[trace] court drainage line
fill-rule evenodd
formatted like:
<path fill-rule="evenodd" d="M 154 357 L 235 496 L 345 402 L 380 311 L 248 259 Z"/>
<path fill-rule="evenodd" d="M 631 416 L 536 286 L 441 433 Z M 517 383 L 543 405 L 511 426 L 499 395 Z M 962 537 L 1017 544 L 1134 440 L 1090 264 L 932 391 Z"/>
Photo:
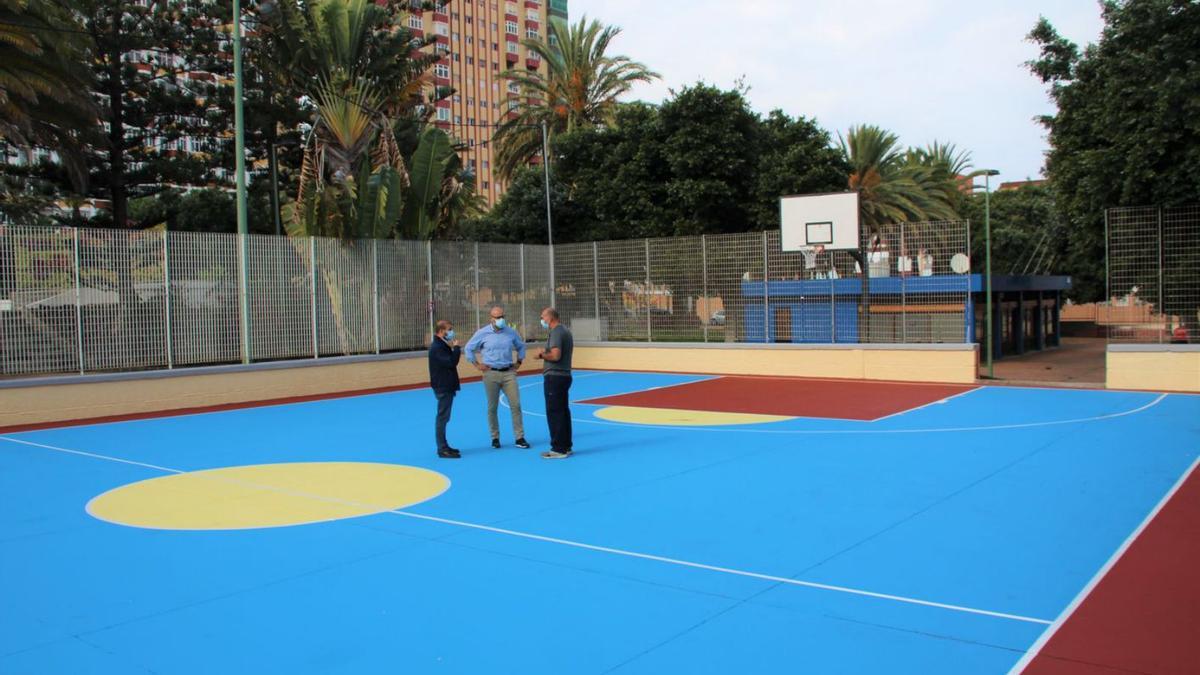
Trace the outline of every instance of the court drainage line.
<path fill-rule="evenodd" d="M 1189 478 L 1200 464 L 1200 457 L 1197 457 L 1188 468 L 1135 529 L 1058 616 L 1010 670 L 1008 675 L 1017 675 L 1025 670 L 1058 631 L 1064 625 L 1142 533 Z"/>
<path fill-rule="evenodd" d="M 216 480 L 252 487 L 294 496 L 372 509 L 372 513 L 358 514 L 362 516 L 386 513 L 421 520 L 516 537 L 520 538 L 627 557 L 797 586 L 811 588 L 979 615 L 1031 623 L 1050 625 L 1051 621 L 1030 617 L 857 589 L 723 567 L 547 536 L 410 512 L 399 509 L 387 509 L 374 505 L 245 481 L 216 477 Z M 181 470 L 103 455 L 14 439 L 0 435 L 0 440 L 96 459 L 149 468 L 173 474 L 189 473 Z"/>

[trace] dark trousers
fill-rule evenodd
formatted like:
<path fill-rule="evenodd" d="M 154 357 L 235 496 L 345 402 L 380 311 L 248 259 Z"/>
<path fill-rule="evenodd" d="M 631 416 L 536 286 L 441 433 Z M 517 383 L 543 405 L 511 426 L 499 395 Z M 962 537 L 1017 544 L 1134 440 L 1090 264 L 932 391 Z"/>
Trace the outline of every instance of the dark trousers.
<path fill-rule="evenodd" d="M 437 399 L 437 412 L 435 425 L 437 447 L 440 451 L 449 447 L 446 438 L 446 426 L 451 416 L 451 411 L 456 391 L 448 391 L 446 392 L 435 392 Z"/>
<path fill-rule="evenodd" d="M 572 448 L 572 425 L 569 406 L 569 390 L 572 383 L 572 377 L 568 375 L 545 374 L 543 379 L 544 385 L 545 406 L 552 449 L 559 452 L 569 452 Z"/>

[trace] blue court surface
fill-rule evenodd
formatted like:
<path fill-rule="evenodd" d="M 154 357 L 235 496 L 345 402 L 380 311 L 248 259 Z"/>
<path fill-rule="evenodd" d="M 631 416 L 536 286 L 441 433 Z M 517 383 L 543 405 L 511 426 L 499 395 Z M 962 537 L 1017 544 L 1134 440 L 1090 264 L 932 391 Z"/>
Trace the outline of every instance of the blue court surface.
<path fill-rule="evenodd" d="M 425 389 L 258 408 L 7 434 L 0 445 L 0 673 L 572 673 L 1004 673 L 1012 668 L 1200 456 L 1200 396 L 1148 393 L 985 387 L 873 422 L 801 418 L 719 426 L 630 423 L 597 418 L 598 406 L 573 403 L 576 456 L 561 462 L 539 458 L 548 443 L 539 375 L 521 378 L 529 451 L 514 448 L 507 408 L 499 411 L 504 449 L 489 448 L 482 385 L 466 384 L 456 401 L 449 436 L 464 459 L 438 460 L 433 444 L 434 397 Z M 214 477 L 185 484 L 186 504 L 174 507 L 154 497 L 110 493 L 111 514 L 202 517 L 211 506 L 293 522 L 286 526 L 207 529 L 133 526 L 94 516 L 102 494 L 144 481 L 222 467 L 357 462 L 414 467 L 440 472 L 419 503 L 350 518 L 336 515 L 363 503 L 356 497 L 326 495 L 317 482 L 276 484 L 269 471 L 254 481 Z M 571 398 L 577 401 L 706 379 L 694 375 L 577 372 Z M 254 499 L 258 488 L 293 500 L 294 508 Z"/>

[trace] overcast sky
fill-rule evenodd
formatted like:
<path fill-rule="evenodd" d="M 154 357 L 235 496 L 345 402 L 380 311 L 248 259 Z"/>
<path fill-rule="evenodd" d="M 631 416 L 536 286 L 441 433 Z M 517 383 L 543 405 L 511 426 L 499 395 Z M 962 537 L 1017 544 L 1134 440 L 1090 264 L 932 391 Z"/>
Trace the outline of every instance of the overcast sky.
<path fill-rule="evenodd" d="M 660 103 L 674 90 L 701 80 L 726 89 L 743 76 L 752 108 L 763 113 L 778 107 L 790 115 L 814 118 L 832 134 L 864 122 L 895 131 L 904 145 L 923 145 L 936 139 L 970 151 L 976 167 L 996 168 L 1001 181 L 1040 177 L 1046 145 L 1044 130 L 1032 118 L 1053 111 L 1044 87 L 1022 64 L 1038 55 L 1036 47 L 1024 39 L 1042 14 L 1066 37 L 1081 45 L 1097 41 L 1102 26 L 1099 7 L 1095 0 L 1011 0 L 985 3 L 960 0 L 863 0 L 853 3 L 818 0 L 682 0 L 655 2 L 644 0 L 569 0 L 571 22 L 586 16 L 623 29 L 609 52 L 629 56 L 663 75 L 661 80 L 637 87 L 627 99 Z"/>

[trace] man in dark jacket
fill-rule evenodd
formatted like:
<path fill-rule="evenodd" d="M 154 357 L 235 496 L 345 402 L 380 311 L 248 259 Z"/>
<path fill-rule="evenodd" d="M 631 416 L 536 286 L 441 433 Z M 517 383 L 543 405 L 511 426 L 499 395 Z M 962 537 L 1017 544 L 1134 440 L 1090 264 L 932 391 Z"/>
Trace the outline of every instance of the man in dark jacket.
<path fill-rule="evenodd" d="M 461 458 L 460 451 L 450 446 L 447 441 L 445 430 L 450 417 L 454 398 L 460 387 L 459 377 L 457 367 L 462 355 L 462 350 L 455 336 L 453 324 L 445 319 L 437 322 L 435 335 L 430 345 L 428 355 L 431 387 L 434 391 L 437 399 L 436 438 L 438 446 L 437 455 L 441 458 Z"/>

